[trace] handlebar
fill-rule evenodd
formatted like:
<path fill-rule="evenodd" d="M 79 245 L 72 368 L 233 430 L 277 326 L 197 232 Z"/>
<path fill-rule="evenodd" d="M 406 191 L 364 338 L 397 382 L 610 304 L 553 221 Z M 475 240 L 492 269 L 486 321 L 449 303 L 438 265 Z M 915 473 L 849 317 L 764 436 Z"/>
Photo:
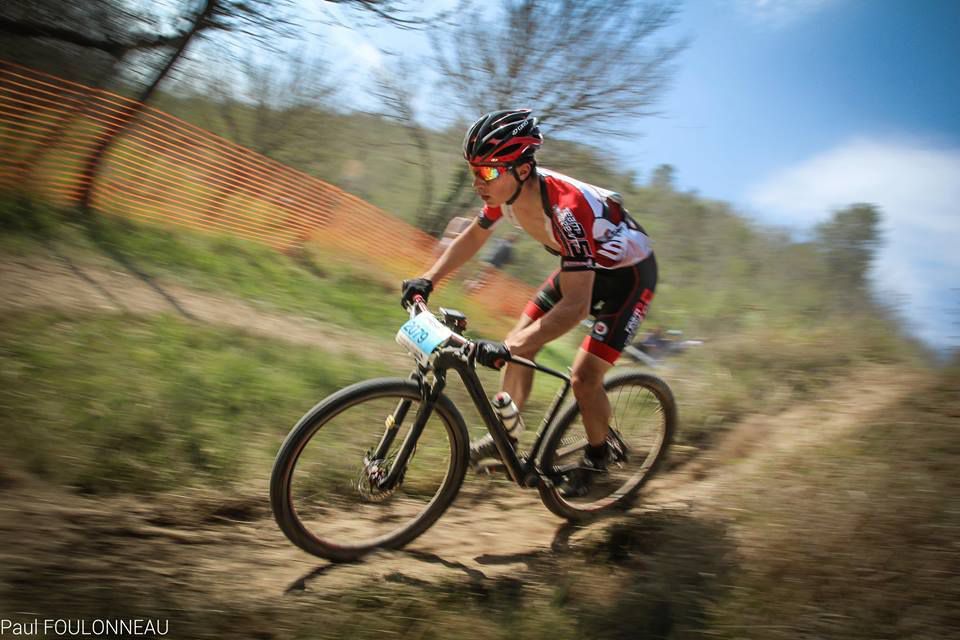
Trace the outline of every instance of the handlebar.
<path fill-rule="evenodd" d="M 422 295 L 416 294 L 413 298 L 412 303 L 408 307 L 411 319 L 422 312 L 429 311 L 424 298 Z"/>
<path fill-rule="evenodd" d="M 511 355 L 508 361 L 509 362 L 537 370 L 559 378 L 569 380 L 569 376 L 525 358 Z M 430 312 L 422 295 L 417 294 L 413 297 L 412 302 L 408 307 L 411 319 L 423 312 Z M 460 348 L 468 346 L 472 349 L 476 343 L 456 333 L 452 333 L 450 337 L 450 341 L 453 346 Z"/>
<path fill-rule="evenodd" d="M 411 319 L 423 312 L 429 312 L 425 299 L 420 295 L 418 294 L 413 297 L 412 303 L 408 306 L 408 310 Z M 456 346 L 460 347 L 473 343 L 466 338 L 456 333 L 452 333 L 450 337 L 450 342 Z"/>

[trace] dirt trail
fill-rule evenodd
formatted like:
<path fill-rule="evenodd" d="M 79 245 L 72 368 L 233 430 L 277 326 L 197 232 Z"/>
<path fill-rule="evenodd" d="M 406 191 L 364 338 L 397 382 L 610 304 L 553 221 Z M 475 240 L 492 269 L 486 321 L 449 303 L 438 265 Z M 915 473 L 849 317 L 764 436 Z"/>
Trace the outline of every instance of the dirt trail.
<path fill-rule="evenodd" d="M 284 538 L 270 517 L 265 477 L 252 482 L 248 488 L 226 496 L 208 490 L 148 497 L 83 498 L 6 470 L 0 465 L 0 595 L 16 593 L 18 603 L 33 596 L 51 605 L 89 602 L 103 588 L 137 601 L 173 602 L 176 607 L 199 601 L 205 607 L 268 608 L 300 592 L 331 598 L 345 589 L 389 582 L 417 585 L 457 582 L 479 586 L 503 579 L 524 581 L 533 563 L 577 546 L 609 525 L 611 519 L 573 529 L 544 509 L 535 491 L 521 491 L 501 479 L 469 475 L 458 500 L 433 528 L 403 551 L 379 553 L 360 564 L 333 565 L 300 552 Z M 742 422 L 711 452 L 651 482 L 634 510 L 617 518 L 637 518 L 650 511 L 681 509 L 707 519 L 723 512 L 714 497 L 752 477 L 786 451 L 797 450 L 859 426 L 864 417 L 895 403 L 910 391 L 913 381 L 888 368 L 870 368 L 831 389 L 829 394 L 775 416 L 756 415 Z M 101 269 L 83 268 L 93 285 L 64 265 L 48 261 L 0 261 L 0 293 L 7 309 L 51 306 L 76 310 L 116 309 L 118 303 L 98 289 L 110 291 L 130 311 L 145 313 L 166 311 L 165 303 L 130 276 Z M 265 313 L 245 303 L 170 286 L 171 291 L 203 322 L 246 328 L 273 337 L 319 345 L 340 344 L 326 338 L 343 330 L 308 320 Z"/>
<path fill-rule="evenodd" d="M 523 581 L 532 563 L 593 539 L 614 521 L 639 517 L 652 511 L 679 510 L 705 518 L 723 515 L 724 505 L 712 499 L 727 489 L 740 485 L 782 454 L 857 427 L 863 417 L 909 392 L 911 382 L 878 367 L 836 389 L 832 397 L 800 406 L 775 416 L 755 416 L 743 422 L 712 452 L 650 482 L 637 506 L 628 513 L 582 527 L 570 527 L 545 510 L 534 491 L 520 491 L 502 479 L 469 475 L 456 502 L 432 529 L 403 551 L 378 553 L 359 564 L 333 565 L 300 552 L 283 537 L 270 516 L 264 479 L 238 494 L 223 496 L 205 490 L 183 495 L 159 495 L 144 499 L 128 497 L 97 499 L 78 497 L 20 476 L 8 476 L 0 494 L 0 578 L 9 585 L 33 584 L 37 576 L 51 576 L 47 589 L 83 589 L 90 584 L 104 584 L 134 592 L 146 584 L 213 601 L 224 599 L 263 606 L 301 592 L 330 598 L 347 589 L 386 582 L 420 585 L 458 583 L 481 586 L 502 579 Z"/>
<path fill-rule="evenodd" d="M 179 312 L 170 300 L 139 278 L 127 272 L 86 265 L 80 266 L 66 260 L 50 260 L 33 257 L 18 259 L 0 257 L 0 298 L 3 309 L 58 309 L 82 312 L 113 312 L 143 315 Z M 253 334 L 293 343 L 313 346 L 334 353 L 375 353 L 378 359 L 385 358 L 387 362 L 409 364 L 409 359 L 394 342 L 347 331 L 342 327 L 313 319 L 268 311 L 236 298 L 199 291 L 175 284 L 162 282 L 162 290 L 194 320 L 206 324 L 242 330 Z"/>
<path fill-rule="evenodd" d="M 824 390 L 819 398 L 798 404 L 777 415 L 753 415 L 742 421 L 714 447 L 677 471 L 652 481 L 649 487 L 651 495 L 650 504 L 686 504 L 701 511 L 718 508 L 713 499 L 732 489 L 750 490 L 745 481 L 756 481 L 771 464 L 782 460 L 791 454 L 814 448 L 865 426 L 864 421 L 882 412 L 885 407 L 894 407 L 921 385 L 919 374 L 891 367 L 875 366 L 860 369 L 855 376 Z"/>
<path fill-rule="evenodd" d="M 526 556 L 547 551 L 560 523 L 545 511 L 534 492 L 516 492 L 503 480 L 469 477 L 460 496 L 438 525 L 422 537 L 410 553 L 382 553 L 371 563 L 332 567 L 299 551 L 284 538 L 270 517 L 265 478 L 232 496 L 195 491 L 187 495 L 160 495 L 145 499 L 128 497 L 82 498 L 13 472 L 0 462 L 0 582 L 17 587 L 32 584 L 36 576 L 52 576 L 47 590 L 60 590 L 60 578 L 70 583 L 105 583 L 136 592 L 145 578 L 176 588 L 258 599 L 280 597 L 290 591 L 337 590 L 373 579 L 416 583 L 459 578 L 474 583 L 522 568 Z M 175 312 L 169 301 L 141 280 L 125 272 L 55 260 L 0 257 L 0 310 L 49 309 L 81 312 L 112 312 L 144 315 Z M 354 352 L 371 354 L 406 367 L 410 362 L 391 341 L 372 339 L 344 341 L 345 329 L 311 319 L 268 312 L 243 301 L 163 282 L 163 287 L 197 322 L 240 329 L 264 336 L 339 352 L 348 342 Z"/>

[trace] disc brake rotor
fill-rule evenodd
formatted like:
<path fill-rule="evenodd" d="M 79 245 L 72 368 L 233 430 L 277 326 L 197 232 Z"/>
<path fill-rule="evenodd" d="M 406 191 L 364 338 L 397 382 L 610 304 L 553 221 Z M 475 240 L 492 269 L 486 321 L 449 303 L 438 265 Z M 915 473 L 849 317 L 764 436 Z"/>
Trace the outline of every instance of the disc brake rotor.
<path fill-rule="evenodd" d="M 370 502 L 382 502 L 391 496 L 400 484 L 400 482 L 395 483 L 393 487 L 385 488 L 382 485 L 383 480 L 387 477 L 392 467 L 392 460 L 377 459 L 371 460 L 364 458 L 365 463 L 361 469 L 358 477 L 357 486 L 358 491 L 363 498 Z"/>

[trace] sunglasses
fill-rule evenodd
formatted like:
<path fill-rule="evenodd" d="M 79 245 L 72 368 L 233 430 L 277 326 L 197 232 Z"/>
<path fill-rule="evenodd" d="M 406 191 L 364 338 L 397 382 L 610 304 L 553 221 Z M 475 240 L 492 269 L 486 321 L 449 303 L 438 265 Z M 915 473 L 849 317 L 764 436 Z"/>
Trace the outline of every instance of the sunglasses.
<path fill-rule="evenodd" d="M 509 171 L 509 167 L 505 165 L 501 165 L 497 166 L 471 166 L 473 174 L 485 182 L 492 182 Z"/>

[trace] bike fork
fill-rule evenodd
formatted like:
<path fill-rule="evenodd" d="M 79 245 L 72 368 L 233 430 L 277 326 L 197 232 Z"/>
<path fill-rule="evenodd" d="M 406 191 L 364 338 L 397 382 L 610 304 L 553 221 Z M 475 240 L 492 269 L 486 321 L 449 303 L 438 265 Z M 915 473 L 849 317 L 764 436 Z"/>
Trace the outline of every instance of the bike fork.
<path fill-rule="evenodd" d="M 412 404 L 412 401 L 408 399 L 402 399 L 392 413 L 387 416 L 384 422 L 385 430 L 383 435 L 377 446 L 372 450 L 368 456 L 369 460 L 385 459 L 395 439 L 400 427 L 403 423 Z M 418 381 L 423 395 L 424 383 L 422 376 L 416 371 L 410 375 L 410 379 Z"/>
<path fill-rule="evenodd" d="M 379 484 L 379 488 L 387 490 L 394 488 L 402 478 L 409 460 L 415 450 L 419 438 L 423 431 L 437 401 L 445 385 L 445 379 L 441 376 L 435 376 L 432 386 L 427 385 L 426 381 L 421 381 L 421 403 L 410 430 L 404 440 L 387 476 Z M 387 420 L 387 430 L 376 452 L 386 452 L 395 437 L 403 418 L 409 410 L 412 400 L 403 400 L 398 405 L 397 409 Z M 401 419 L 396 419 L 399 413 Z M 386 441 L 388 446 L 383 446 Z"/>

